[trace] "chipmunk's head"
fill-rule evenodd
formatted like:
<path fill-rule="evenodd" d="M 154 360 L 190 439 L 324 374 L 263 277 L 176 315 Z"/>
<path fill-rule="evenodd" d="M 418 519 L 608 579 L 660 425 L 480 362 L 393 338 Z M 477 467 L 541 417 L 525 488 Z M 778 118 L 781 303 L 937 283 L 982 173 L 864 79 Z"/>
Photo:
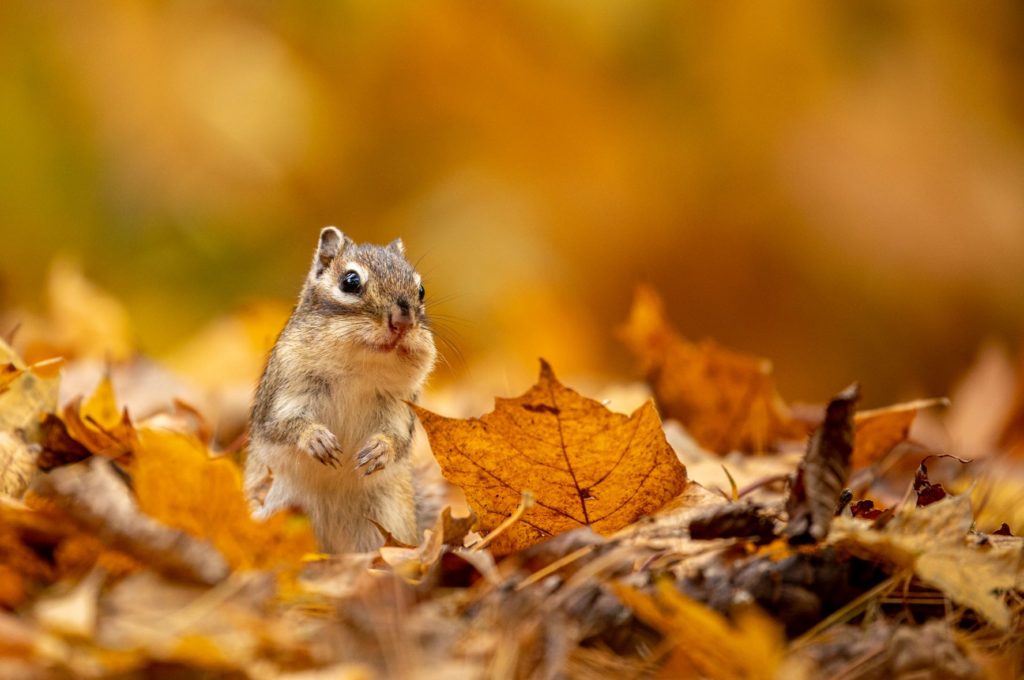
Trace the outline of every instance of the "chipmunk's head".
<path fill-rule="evenodd" d="M 425 292 L 421 277 L 405 257 L 404 246 L 399 238 L 386 246 L 357 244 L 334 227 L 326 227 L 321 232 L 301 302 L 313 312 L 337 321 L 326 326 L 328 332 L 349 349 L 359 350 L 382 359 L 390 356 L 403 363 L 426 368 L 432 366 L 436 353 L 424 306 Z"/>

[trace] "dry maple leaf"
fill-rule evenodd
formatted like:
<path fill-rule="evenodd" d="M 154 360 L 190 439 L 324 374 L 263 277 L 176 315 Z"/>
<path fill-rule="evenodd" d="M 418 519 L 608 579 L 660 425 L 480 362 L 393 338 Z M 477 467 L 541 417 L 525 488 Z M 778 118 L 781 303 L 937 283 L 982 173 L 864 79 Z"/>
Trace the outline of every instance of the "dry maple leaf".
<path fill-rule="evenodd" d="M 666 416 L 680 421 L 695 440 L 704 448 L 722 454 L 735 450 L 754 452 L 765 451 L 780 441 L 803 439 L 809 432 L 807 425 L 792 418 L 787 407 L 775 389 L 771 365 L 768 360 L 722 347 L 708 339 L 696 345 L 677 333 L 667 320 L 661 299 L 651 288 L 642 286 L 637 289 L 630 317 L 620 332 L 622 339 L 640 359 L 661 411 Z"/>
<path fill-rule="evenodd" d="M 649 402 L 629 416 L 615 413 L 559 383 L 548 364 L 542 360 L 539 382 L 518 399 L 497 399 L 494 411 L 480 418 L 450 419 L 415 406 L 446 479 L 462 488 L 470 505 L 480 518 L 482 530 L 491 530 L 514 512 L 525 490 L 533 491 L 536 506 L 494 542 L 493 549 L 498 555 L 526 547 L 545 538 L 585 525 L 607 535 L 654 511 L 681 492 L 686 484 L 686 471 L 667 442 L 654 406 Z"/>

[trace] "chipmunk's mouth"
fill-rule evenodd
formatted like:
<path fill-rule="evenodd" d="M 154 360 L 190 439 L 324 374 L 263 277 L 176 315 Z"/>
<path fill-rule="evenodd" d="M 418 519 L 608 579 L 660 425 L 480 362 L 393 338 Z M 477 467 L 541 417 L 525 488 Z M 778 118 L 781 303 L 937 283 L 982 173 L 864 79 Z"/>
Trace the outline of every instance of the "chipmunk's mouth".
<path fill-rule="evenodd" d="M 368 343 L 372 350 L 381 353 L 388 353 L 396 351 L 406 353 L 410 351 L 405 342 L 403 342 L 409 334 L 409 328 L 388 328 L 384 339 Z"/>

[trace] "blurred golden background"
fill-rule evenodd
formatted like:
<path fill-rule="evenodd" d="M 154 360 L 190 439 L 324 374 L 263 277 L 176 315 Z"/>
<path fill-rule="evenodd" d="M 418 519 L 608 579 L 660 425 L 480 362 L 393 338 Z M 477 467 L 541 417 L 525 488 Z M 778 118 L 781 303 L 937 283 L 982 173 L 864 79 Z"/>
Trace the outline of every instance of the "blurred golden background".
<path fill-rule="evenodd" d="M 141 349 L 160 357 L 176 351 L 206 324 L 255 301 L 295 298 L 320 227 L 334 223 L 358 240 L 388 241 L 401 235 L 424 275 L 448 336 L 462 351 L 439 373 L 438 382 L 501 369 L 517 388 L 536 373 L 535 357 L 544 355 L 564 374 L 630 376 L 633 365 L 613 331 L 625 317 L 634 284 L 645 280 L 661 291 L 679 330 L 772 358 L 786 398 L 821 401 L 854 378 L 863 381 L 866 407 L 920 394 L 947 394 L 985 337 L 1019 342 L 1024 324 L 1024 5 L 1015 0 L 931 3 L 780 1 L 771 3 L 571 0 L 509 2 L 364 0 L 328 3 L 212 2 L 0 2 L 0 309 L 41 310 L 49 268 L 57 255 L 78 258 L 86 274 L 124 303 Z"/>

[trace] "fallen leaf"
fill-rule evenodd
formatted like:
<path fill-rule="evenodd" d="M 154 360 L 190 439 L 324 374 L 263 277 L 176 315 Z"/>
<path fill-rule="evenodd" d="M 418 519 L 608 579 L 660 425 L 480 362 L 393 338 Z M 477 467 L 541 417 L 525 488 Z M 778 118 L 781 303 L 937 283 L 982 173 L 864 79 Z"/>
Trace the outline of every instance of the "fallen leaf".
<path fill-rule="evenodd" d="M 84 399 L 80 397 L 73 400 L 63 408 L 62 419 L 70 436 L 94 454 L 114 459 L 131 454 L 137 446 L 137 433 L 127 411 L 119 410 L 110 377 L 109 372 L 104 375 L 91 395 Z"/>
<path fill-rule="evenodd" d="M 916 416 L 921 409 L 948 404 L 947 399 L 924 399 L 879 409 L 858 412 L 854 419 L 855 428 L 854 447 L 852 457 L 852 469 L 855 471 L 863 469 L 879 461 L 897 445 L 907 440 Z"/>
<path fill-rule="evenodd" d="M 195 438 L 181 433 L 144 428 L 139 431 L 139 444 L 131 469 L 133 485 L 141 510 L 166 525 L 186 532 L 192 536 L 210 541 L 235 569 L 262 569 L 285 568 L 298 571 L 302 556 L 315 550 L 315 542 L 307 519 L 286 512 L 278 513 L 262 522 L 252 519 L 242 488 L 241 474 L 236 464 L 227 458 L 211 459 L 206 448 Z"/>
<path fill-rule="evenodd" d="M 850 505 L 851 517 L 860 518 L 867 520 L 874 520 L 882 516 L 883 510 L 876 508 L 874 502 L 869 499 L 862 499 Z"/>
<path fill-rule="evenodd" d="M 36 533 L 39 528 L 48 528 L 46 519 L 27 509 L 8 507 L 0 504 L 0 607 L 14 608 L 20 606 L 29 594 L 32 586 L 51 582 L 56 574 L 54 568 L 49 560 L 35 551 L 24 539 L 26 534 Z"/>
<path fill-rule="evenodd" d="M 38 445 L 31 445 L 26 442 L 19 433 L 0 430 L 0 494 L 18 498 L 26 491 L 30 482 L 37 472 L 36 461 L 38 453 Z"/>
<path fill-rule="evenodd" d="M 453 516 L 451 507 L 446 505 L 441 514 L 441 530 L 444 544 L 453 547 L 464 547 L 466 536 L 475 528 L 478 523 L 478 517 L 470 510 L 468 515 L 460 516 Z"/>
<path fill-rule="evenodd" d="M 758 542 L 768 542 L 775 538 L 775 518 L 762 507 L 756 504 L 736 503 L 729 503 L 712 507 L 690 521 L 688 526 L 690 537 L 697 540 L 710 540 L 724 538 L 749 538 Z"/>
<path fill-rule="evenodd" d="M 708 542 L 692 539 L 685 529 L 692 520 L 702 515 L 710 509 L 727 503 L 720 494 L 710 491 L 692 480 L 688 480 L 682 492 L 651 515 L 624 528 L 615 534 L 614 539 L 622 545 L 637 550 L 670 554 L 676 557 L 699 555 L 711 556 L 716 550 L 709 548 Z"/>
<path fill-rule="evenodd" d="M 340 599 L 351 596 L 357 592 L 360 579 L 366 575 L 376 556 L 374 553 L 349 553 L 336 555 L 325 555 L 320 558 L 306 562 L 299 577 L 299 582 L 305 592 L 321 594 L 333 598 Z"/>
<path fill-rule="evenodd" d="M 34 331 L 26 328 L 26 356 L 36 358 L 58 355 L 69 357 L 87 357 L 120 361 L 128 358 L 133 350 L 133 332 L 127 311 L 121 302 L 86 277 L 78 263 L 68 258 L 60 258 L 53 261 L 47 280 L 48 321 Z"/>
<path fill-rule="evenodd" d="M 9 362 L 0 367 L 0 394 L 6 391 L 11 383 L 22 374 L 23 370 L 18 368 L 14 363 Z"/>
<path fill-rule="evenodd" d="M 211 584 L 226 578 L 229 570 L 224 560 L 210 544 L 177 530 L 165 526 L 141 513 L 120 476 L 114 471 L 112 463 L 102 458 L 91 458 L 80 464 L 58 468 L 38 479 L 37 488 L 41 496 L 54 501 L 108 544 L 137 558 L 155 568 L 177 577 L 196 582 Z"/>
<path fill-rule="evenodd" d="M 662 677 L 669 678 L 699 677 L 720 680 L 775 678 L 784 658 L 785 640 L 781 626 L 754 607 L 737 607 L 731 621 L 719 613 L 680 593 L 668 579 L 662 579 L 656 585 L 654 595 L 623 586 L 615 587 L 616 595 L 643 621 L 665 635 L 671 648 L 671 655 L 662 671 Z"/>
<path fill-rule="evenodd" d="M 390 566 L 402 578 L 408 583 L 415 585 L 422 583 L 426 576 L 439 559 L 444 548 L 440 517 L 434 528 L 425 530 L 423 539 L 419 546 L 411 547 L 384 546 L 379 549 L 379 553 L 384 562 Z"/>
<path fill-rule="evenodd" d="M 926 506 L 947 497 L 948 494 L 941 483 L 932 483 L 928 478 L 927 468 L 923 460 L 915 474 L 913 488 L 917 496 L 916 506 L 921 507 Z"/>
<path fill-rule="evenodd" d="M 650 287 L 637 287 L 629 319 L 620 331 L 621 337 L 639 359 L 655 394 L 658 406 L 664 416 L 679 420 L 695 440 L 704 448 L 722 454 L 735 450 L 763 452 L 786 440 L 802 440 L 809 432 L 808 425 L 794 419 L 775 388 L 771 364 L 768 360 L 722 347 L 708 339 L 696 345 L 681 337 L 668 322 L 661 299 Z"/>
<path fill-rule="evenodd" d="M 479 517 L 483 532 L 494 528 L 515 511 L 525 490 L 532 491 L 537 503 L 527 515 L 495 540 L 494 550 L 499 555 L 580 526 L 589 526 L 599 533 L 607 535 L 653 512 L 682 491 L 686 483 L 686 471 L 667 442 L 653 405 L 649 402 L 629 416 L 615 413 L 559 383 L 549 365 L 542 361 L 539 383 L 517 399 L 497 399 L 494 411 L 481 417 L 464 420 L 446 418 L 415 406 L 446 479 L 464 489 L 468 502 Z"/>
<path fill-rule="evenodd" d="M 806 677 L 821 678 L 858 678 L 862 680 L 888 678 L 929 678 L 949 680 L 976 680 L 980 678 L 1014 677 L 1014 674 L 986 674 L 969 658 L 964 639 L 953 626 L 941 619 L 928 621 L 918 626 L 916 622 L 899 624 L 877 618 L 869 623 L 844 624 L 825 632 L 797 650 L 798 658 L 813 661 L 813 668 L 808 670 Z"/>
<path fill-rule="evenodd" d="M 843 547 L 857 555 L 886 562 L 912 571 L 923 581 L 940 590 L 953 601 L 975 610 L 1003 630 L 1010 625 L 1011 613 L 1004 600 L 1003 592 L 1016 586 L 1021 573 L 1022 553 L 1019 544 L 1002 548 L 994 546 L 982 547 L 969 545 L 965 540 L 973 521 L 970 493 L 952 497 L 946 497 L 925 507 L 904 506 L 882 529 L 874 529 L 870 522 L 843 516 L 835 519 L 828 541 Z"/>
<path fill-rule="evenodd" d="M 33 610 L 36 621 L 45 628 L 61 635 L 83 638 L 91 638 L 95 631 L 97 616 L 97 602 L 100 589 L 106 577 L 102 570 L 93 570 L 70 591 L 64 594 L 46 598 L 37 602 Z"/>
<path fill-rule="evenodd" d="M 29 439 L 34 439 L 38 431 L 38 422 L 42 414 L 54 411 L 57 406 L 57 398 L 59 386 L 59 374 L 48 370 L 37 372 L 30 370 L 13 349 L 4 341 L 0 339 L 0 363 L 5 366 L 14 366 L 17 374 L 7 382 L 6 390 L 0 391 L 0 430 L 12 431 L 23 430 Z"/>
<path fill-rule="evenodd" d="M 997 443 L 1005 450 L 1017 457 L 1024 456 L 1024 353 L 1018 358 L 1018 367 L 1016 375 L 1016 386 L 1009 410 L 1003 422 Z"/>
<path fill-rule="evenodd" d="M 859 387 L 855 383 L 838 394 L 828 404 L 824 422 L 814 433 L 809 441 L 806 454 L 799 466 L 785 506 L 790 519 L 785 531 L 791 543 L 820 541 L 826 536 L 850 471 L 854 432 L 853 423 L 854 407 L 859 397 Z"/>
<path fill-rule="evenodd" d="M 209 447 L 213 439 L 213 430 L 202 414 L 192 405 L 180 399 L 175 399 L 173 403 L 173 411 L 157 413 L 142 421 L 139 426 L 154 429 L 170 430 L 194 436 L 204 445 Z"/>
<path fill-rule="evenodd" d="M 92 452 L 72 437 L 68 431 L 66 424 L 56 414 L 46 414 L 41 424 L 42 442 L 42 449 L 36 462 L 39 469 L 45 472 L 61 466 L 79 462 L 91 456 Z"/>
<path fill-rule="evenodd" d="M 943 423 L 948 434 L 949 446 L 955 452 L 968 453 L 975 457 L 989 456 L 1001 450 L 1000 437 L 1004 435 L 1016 387 L 1014 362 L 1005 343 L 990 338 L 980 347 L 970 368 L 957 384 L 951 394 L 951 407 L 946 414 Z"/>
<path fill-rule="evenodd" d="M 147 658 L 183 665 L 192 671 L 191 675 L 212 675 L 235 669 L 249 669 L 249 673 L 237 673 L 245 677 L 253 676 L 254 664 L 270 650 L 285 652 L 295 648 L 299 631 L 283 622 L 261 618 L 273 593 L 273 579 L 266 574 L 236 573 L 212 589 L 173 582 L 149 572 L 140 572 L 116 584 L 101 598 L 100 606 L 106 615 L 96 641 L 102 648 L 127 652 L 141 649 L 146 654 L 135 662 L 145 663 Z M 272 678 L 280 675 L 275 666 L 264 663 L 272 659 L 262 658 L 262 671 Z M 196 673 L 200 669 L 206 669 L 208 673 Z"/>

